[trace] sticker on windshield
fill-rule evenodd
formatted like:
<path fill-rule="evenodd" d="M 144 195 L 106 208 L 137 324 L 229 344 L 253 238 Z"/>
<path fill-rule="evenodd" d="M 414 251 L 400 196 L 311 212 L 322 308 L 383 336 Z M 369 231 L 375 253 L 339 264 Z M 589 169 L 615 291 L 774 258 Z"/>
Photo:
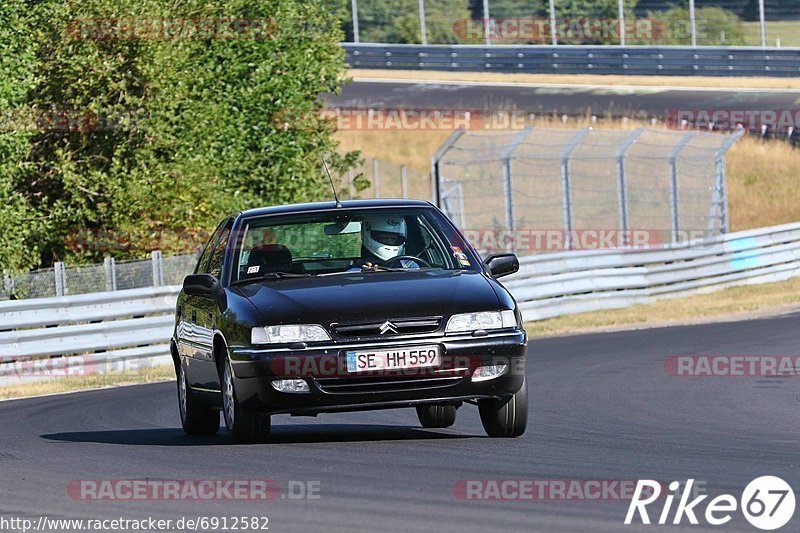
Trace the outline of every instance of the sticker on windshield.
<path fill-rule="evenodd" d="M 255 266 L 249 266 L 247 269 L 247 274 L 254 274 L 259 272 L 260 268 L 261 267 L 257 265 Z"/>
<path fill-rule="evenodd" d="M 469 267 L 471 265 L 466 255 L 459 246 L 451 246 L 454 256 L 458 261 L 461 266 Z"/>

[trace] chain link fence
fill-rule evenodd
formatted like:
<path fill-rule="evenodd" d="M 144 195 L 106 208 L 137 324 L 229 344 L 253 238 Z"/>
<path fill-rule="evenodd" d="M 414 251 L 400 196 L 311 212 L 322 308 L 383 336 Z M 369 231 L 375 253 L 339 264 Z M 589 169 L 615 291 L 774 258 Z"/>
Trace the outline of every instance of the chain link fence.
<path fill-rule="evenodd" d="M 432 196 L 430 173 L 415 168 L 376 159 L 365 159 L 363 163 L 353 168 L 345 175 L 341 176 L 342 180 L 341 189 L 350 192 L 345 196 L 350 199 L 357 198 L 398 198 L 431 200 Z M 354 186 L 354 179 L 359 173 L 363 174 L 369 183 L 369 187 L 358 192 Z"/>
<path fill-rule="evenodd" d="M 686 46 L 779 48 L 800 46 L 800 38 L 796 29 L 800 16 L 800 3 L 795 0 L 621 0 L 617 2 L 566 2 L 541 0 L 401 0 L 390 2 L 375 0 L 326 0 L 338 13 L 346 33 L 345 42 L 364 43 L 526 45 Z"/>
<path fill-rule="evenodd" d="M 727 197 L 724 154 L 744 132 L 725 135 L 693 131 L 675 131 L 639 129 L 633 131 L 565 130 L 527 128 L 518 132 L 493 134 L 456 131 L 445 143 L 434 158 L 433 165 L 439 205 L 462 228 L 473 243 L 484 252 L 507 250 L 521 254 L 576 249 L 651 247 L 715 236 L 728 231 Z"/>
<path fill-rule="evenodd" d="M 192 272 L 197 260 L 197 254 L 192 254 L 164 257 L 160 251 L 153 251 L 150 259 L 117 261 L 110 257 L 106 258 L 103 264 L 81 265 L 67 265 L 59 262 L 52 268 L 46 268 L 19 274 L 13 274 L 7 271 L 3 272 L 3 282 L 0 288 L 0 300 L 54 297 L 150 287 L 181 284 L 185 276 Z"/>

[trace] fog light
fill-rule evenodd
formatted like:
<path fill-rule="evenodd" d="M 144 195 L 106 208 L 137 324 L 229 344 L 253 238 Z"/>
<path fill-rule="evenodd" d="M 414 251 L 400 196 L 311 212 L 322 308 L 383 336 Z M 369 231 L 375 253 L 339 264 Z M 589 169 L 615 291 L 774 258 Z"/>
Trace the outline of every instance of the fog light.
<path fill-rule="evenodd" d="M 272 387 L 279 392 L 290 393 L 306 393 L 310 392 L 308 384 L 304 379 L 278 379 L 272 381 Z"/>
<path fill-rule="evenodd" d="M 507 364 L 500 364 L 498 365 L 482 366 L 477 368 L 474 372 L 471 379 L 472 382 L 478 382 L 493 379 L 506 373 L 508 366 Z"/>

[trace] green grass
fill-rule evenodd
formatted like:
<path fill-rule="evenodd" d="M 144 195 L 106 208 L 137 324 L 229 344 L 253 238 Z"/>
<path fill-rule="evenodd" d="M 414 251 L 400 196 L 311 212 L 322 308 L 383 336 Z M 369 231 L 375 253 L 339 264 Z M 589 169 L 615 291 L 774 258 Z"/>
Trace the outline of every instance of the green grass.
<path fill-rule="evenodd" d="M 776 46 L 776 39 L 780 39 L 780 47 L 800 47 L 800 21 L 766 21 L 767 38 L 766 42 L 768 46 Z M 760 22 L 743 22 L 742 25 L 745 33 L 746 45 L 755 46 L 761 46 Z"/>

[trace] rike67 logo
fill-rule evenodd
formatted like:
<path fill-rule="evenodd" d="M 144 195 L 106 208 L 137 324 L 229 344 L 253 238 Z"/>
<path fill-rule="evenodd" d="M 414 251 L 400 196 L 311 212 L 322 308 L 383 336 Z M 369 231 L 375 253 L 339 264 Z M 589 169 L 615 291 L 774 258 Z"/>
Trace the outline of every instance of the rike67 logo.
<path fill-rule="evenodd" d="M 792 518 L 795 508 L 795 495 L 790 485 L 780 478 L 772 476 L 762 476 L 750 482 L 744 490 L 739 501 L 732 494 L 721 494 L 706 502 L 704 512 L 701 511 L 708 495 L 701 495 L 689 500 L 693 492 L 694 479 L 688 479 L 680 493 L 681 483 L 674 481 L 669 484 L 667 494 L 662 496 L 662 483 L 652 480 L 638 480 L 624 523 L 630 525 L 638 513 L 638 520 L 643 524 L 651 524 L 648 506 L 663 498 L 663 506 L 657 517 L 657 524 L 662 525 L 669 523 L 679 526 L 684 518 L 692 525 L 699 525 L 698 515 L 705 519 L 705 523 L 716 526 L 728 523 L 739 508 L 749 524 L 761 530 L 775 530 L 787 524 Z M 673 514 L 673 503 L 677 498 L 678 502 Z M 653 505 L 649 511 L 657 511 L 657 506 Z"/>

